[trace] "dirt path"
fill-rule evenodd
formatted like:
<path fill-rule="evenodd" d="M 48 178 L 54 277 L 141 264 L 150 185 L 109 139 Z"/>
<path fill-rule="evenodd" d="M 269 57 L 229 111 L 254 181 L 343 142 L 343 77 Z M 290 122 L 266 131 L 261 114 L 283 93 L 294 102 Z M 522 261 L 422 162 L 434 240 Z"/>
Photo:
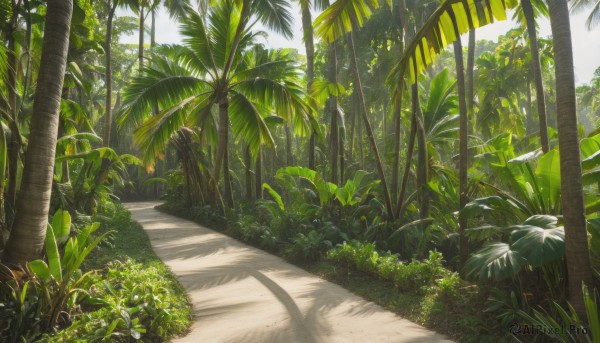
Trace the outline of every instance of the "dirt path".
<path fill-rule="evenodd" d="M 126 204 L 134 219 L 143 225 L 158 256 L 171 268 L 190 295 L 194 310 L 194 321 L 191 334 L 174 342 L 259 343 L 393 342 L 451 342 L 443 336 L 428 330 L 353 294 L 337 285 L 323 280 L 279 258 L 189 221 L 158 212 L 153 208 L 157 203 L 146 202 Z"/>

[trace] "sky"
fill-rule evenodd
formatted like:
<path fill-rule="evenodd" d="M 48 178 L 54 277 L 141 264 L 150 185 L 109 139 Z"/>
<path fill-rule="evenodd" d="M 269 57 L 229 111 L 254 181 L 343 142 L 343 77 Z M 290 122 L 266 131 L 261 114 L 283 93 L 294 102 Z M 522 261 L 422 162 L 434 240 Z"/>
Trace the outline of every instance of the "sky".
<path fill-rule="evenodd" d="M 571 16 L 571 30 L 573 45 L 575 71 L 577 84 L 589 83 L 595 70 L 600 66 L 600 40 L 598 36 L 600 26 L 592 31 L 587 31 L 585 24 L 587 16 L 587 11 Z M 269 32 L 269 38 L 262 42 L 269 48 L 279 48 L 290 47 L 298 49 L 303 55 L 305 51 L 302 39 L 302 32 L 300 10 L 297 5 L 293 2 L 294 26 L 294 38 L 290 41 L 274 32 Z M 162 7 L 156 18 L 157 31 L 156 37 L 157 43 L 181 43 L 177 23 L 171 20 Z M 496 41 L 498 36 L 517 26 L 514 22 L 509 20 L 499 22 L 477 29 L 477 39 L 484 39 Z M 538 33 L 540 37 L 547 37 L 551 35 L 550 23 L 547 18 L 539 22 L 539 29 Z M 138 44 L 137 34 L 121 38 L 122 42 Z M 116 15 L 131 15 L 122 10 Z M 463 44 L 467 44 L 466 35 L 463 35 Z M 257 25 L 258 29 L 265 29 Z"/>

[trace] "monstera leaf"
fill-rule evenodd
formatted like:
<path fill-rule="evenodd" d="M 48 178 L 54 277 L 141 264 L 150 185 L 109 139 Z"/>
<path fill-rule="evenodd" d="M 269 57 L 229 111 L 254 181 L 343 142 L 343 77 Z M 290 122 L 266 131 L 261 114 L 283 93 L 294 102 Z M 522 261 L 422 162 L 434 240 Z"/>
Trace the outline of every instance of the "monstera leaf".
<path fill-rule="evenodd" d="M 524 266 L 538 267 L 557 260 L 564 256 L 565 244 L 564 227 L 557 227 L 557 218 L 549 215 L 535 215 L 525 220 L 522 224 L 509 227 L 512 231 L 508 243 L 498 242 L 487 245 L 472 256 L 465 265 L 469 277 L 477 277 L 480 281 L 491 280 L 499 281 L 513 276 L 522 270 Z"/>
<path fill-rule="evenodd" d="M 510 240 L 510 245 L 526 259 L 530 265 L 538 267 L 561 258 L 564 254 L 565 250 L 565 236 L 563 227 L 556 227 L 556 217 L 539 215 L 530 218 L 522 225 L 517 226 L 516 230 L 511 233 Z"/>
<path fill-rule="evenodd" d="M 515 250 L 507 243 L 498 242 L 487 245 L 471 257 L 467 262 L 465 266 L 467 272 L 467 276 L 472 277 L 476 276 L 482 281 L 489 280 L 502 280 L 510 277 L 521 271 L 523 267 L 527 265 L 527 261 L 519 252 Z"/>

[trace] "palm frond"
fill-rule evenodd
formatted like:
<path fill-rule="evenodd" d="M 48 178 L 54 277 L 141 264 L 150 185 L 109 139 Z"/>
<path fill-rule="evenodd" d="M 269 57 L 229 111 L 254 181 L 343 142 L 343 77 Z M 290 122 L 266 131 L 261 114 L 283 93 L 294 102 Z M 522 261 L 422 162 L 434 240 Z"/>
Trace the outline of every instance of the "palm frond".
<path fill-rule="evenodd" d="M 370 17 L 374 9 L 379 7 L 379 0 L 337 0 L 322 12 L 316 19 L 314 24 L 315 28 L 315 32 L 318 37 L 323 38 L 328 42 L 332 42 L 345 36 L 345 34 L 355 29 L 354 25 L 362 26 L 365 20 Z"/>
<path fill-rule="evenodd" d="M 390 73 L 388 77 L 388 83 L 394 86 L 404 77 L 405 71 L 409 70 L 411 82 L 415 83 L 418 75 L 430 65 L 438 54 L 447 46 L 455 41 L 462 34 L 470 30 L 490 24 L 497 20 L 505 20 L 507 16 L 506 10 L 515 7 L 519 3 L 515 0 L 445 0 L 429 18 L 407 47 L 402 57 Z"/>
<path fill-rule="evenodd" d="M 214 46 L 211 41 L 207 28 L 203 19 L 197 12 L 191 12 L 182 22 L 180 32 L 183 37 L 183 40 L 189 48 L 188 53 L 183 54 L 180 56 L 187 56 L 194 60 L 196 67 L 204 67 L 201 69 L 209 70 L 214 73 L 213 77 L 216 77 L 217 73 L 217 64 L 213 54 Z"/>
<path fill-rule="evenodd" d="M 293 36 L 292 26 L 293 18 L 290 11 L 291 7 L 288 1 L 284 0 L 254 0 L 252 3 L 252 10 L 263 24 L 268 28 L 276 32 L 281 34 L 286 38 L 291 39 Z"/>
<path fill-rule="evenodd" d="M 131 84 L 123 90 L 123 109 L 117 120 L 118 126 L 132 125 L 136 127 L 140 126 L 144 120 L 150 116 L 152 111 L 153 107 L 157 105 L 161 108 L 170 108 L 178 103 L 182 100 L 195 94 L 201 93 L 203 89 L 211 86 L 207 82 L 196 77 L 184 75 L 169 75 L 162 71 L 146 67 L 143 71 L 143 75 L 135 78 Z"/>
<path fill-rule="evenodd" d="M 252 101 L 241 93 L 232 91 L 230 96 L 229 113 L 231 120 L 232 129 L 235 135 L 243 140 L 248 145 L 253 156 L 257 156 L 259 150 L 262 145 L 266 145 L 270 147 L 274 147 L 275 143 L 271 133 L 267 125 L 263 119 L 271 114 L 268 108 Z"/>
<path fill-rule="evenodd" d="M 193 102 L 197 100 L 197 96 L 194 95 L 183 100 L 178 104 L 163 111 L 158 114 L 147 119 L 134 133 L 134 141 L 141 150 L 144 162 L 147 166 L 155 164 L 156 158 L 161 158 L 170 139 L 185 123 L 189 107 L 193 105 Z"/>

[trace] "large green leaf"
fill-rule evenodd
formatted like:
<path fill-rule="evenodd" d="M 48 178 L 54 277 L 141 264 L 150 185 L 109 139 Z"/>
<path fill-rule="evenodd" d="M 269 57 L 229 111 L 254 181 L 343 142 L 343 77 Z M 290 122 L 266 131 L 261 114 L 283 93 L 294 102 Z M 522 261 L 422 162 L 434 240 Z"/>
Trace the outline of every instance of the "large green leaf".
<path fill-rule="evenodd" d="M 499 242 L 490 244 L 486 246 L 475 254 L 466 262 L 465 267 L 468 276 L 473 277 L 478 277 L 480 281 L 493 280 L 499 281 L 510 277 L 516 274 L 527 264 L 527 260 L 521 256 L 519 252 L 511 248 L 509 244 Z"/>
<path fill-rule="evenodd" d="M 62 281 L 62 270 L 61 261 L 58 249 L 58 247 L 53 228 L 49 223 L 47 229 L 45 243 L 47 256 L 51 274 L 58 282 Z"/>
<path fill-rule="evenodd" d="M 551 209 L 557 207 L 560 202 L 561 179 L 560 168 L 560 159 L 558 150 L 554 149 L 540 157 L 535 173 L 537 176 L 537 182 L 540 188 L 544 201 L 547 201 L 547 209 Z"/>
<path fill-rule="evenodd" d="M 263 183 L 263 189 L 267 190 L 268 192 L 271 196 L 276 202 L 281 211 L 285 211 L 285 207 L 282 200 L 281 196 L 269 185 L 267 183 Z"/>
<path fill-rule="evenodd" d="M 510 238 L 510 245 L 512 249 L 519 252 L 527 261 L 530 265 L 538 267 L 564 257 L 565 245 L 564 227 L 556 227 L 556 218 L 551 216 L 535 216 L 530 218 L 522 225 L 517 226 L 517 229 L 512 232 Z"/>
<path fill-rule="evenodd" d="M 71 223 L 71 217 L 68 211 L 60 209 L 56 211 L 53 217 L 52 223 L 52 227 L 54 231 L 55 237 L 58 244 L 61 244 L 67 241 L 70 233 Z"/>
<path fill-rule="evenodd" d="M 411 82 L 415 83 L 419 74 L 434 61 L 435 57 L 447 46 L 455 41 L 459 35 L 465 33 L 471 29 L 484 26 L 499 20 L 505 20 L 507 9 L 514 8 L 519 2 L 515 0 L 446 0 L 440 5 L 414 37 L 405 50 L 403 56 L 391 72 L 389 79 L 391 84 L 395 85 L 404 78 L 405 70 L 409 70 Z"/>

